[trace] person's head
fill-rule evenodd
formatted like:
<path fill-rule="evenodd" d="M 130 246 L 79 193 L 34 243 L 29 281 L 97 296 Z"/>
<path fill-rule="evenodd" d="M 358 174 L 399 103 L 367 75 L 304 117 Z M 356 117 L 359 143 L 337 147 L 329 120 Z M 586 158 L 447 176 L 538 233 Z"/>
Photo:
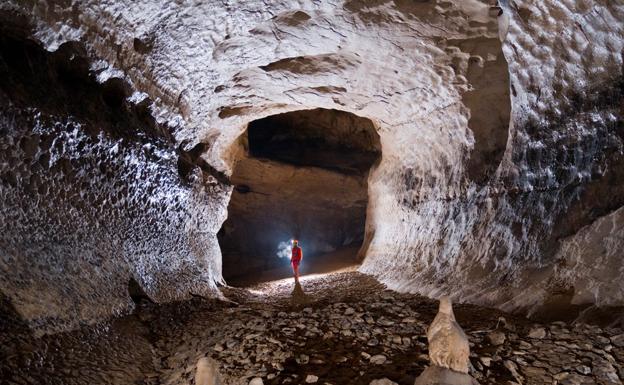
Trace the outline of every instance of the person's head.
<path fill-rule="evenodd" d="M 293 240 L 293 246 L 298 246 L 298 240 Z"/>

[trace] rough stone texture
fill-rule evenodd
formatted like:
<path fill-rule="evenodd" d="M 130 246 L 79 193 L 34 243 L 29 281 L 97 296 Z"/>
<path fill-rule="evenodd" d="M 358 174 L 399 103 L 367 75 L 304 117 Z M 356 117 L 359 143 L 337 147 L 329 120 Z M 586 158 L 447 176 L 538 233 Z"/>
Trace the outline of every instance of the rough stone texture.
<path fill-rule="evenodd" d="M 415 381 L 414 385 L 478 385 L 478 382 L 467 374 L 455 372 L 451 370 L 444 368 L 433 366 L 426 368 L 423 372 Z"/>
<path fill-rule="evenodd" d="M 292 282 L 279 281 L 252 287 L 248 290 L 224 288 L 224 294 L 236 303 L 201 299 L 158 305 L 142 302 L 134 314 L 78 330 L 34 339 L 25 327 L 4 329 L 6 323 L 0 321 L 0 355 L 7 358 L 0 361 L 0 378 L 11 384 L 52 384 L 56 385 L 107 384 L 192 385 L 198 360 L 208 356 L 217 364 L 224 384 L 303 384 L 309 375 L 318 377 L 317 384 L 390 385 L 413 385 L 429 364 L 425 327 L 436 317 L 437 303 L 422 296 L 386 290 L 373 278 L 354 272 L 302 278 L 301 285 L 308 300 L 306 304 L 292 304 Z M 624 372 L 624 330 L 617 328 L 552 323 L 534 324 L 526 319 L 479 306 L 455 304 L 455 313 L 471 344 L 470 375 L 484 385 L 543 384 L 570 385 L 574 384 L 621 385 Z M 493 329 L 503 330 L 507 337 L 503 345 L 492 346 L 486 336 Z M 535 328 L 545 328 L 549 334 L 543 339 L 530 338 L 529 333 Z M 371 364 L 371 358 L 381 355 L 387 358 L 382 364 Z"/>
<path fill-rule="evenodd" d="M 1 38 L 0 75 L 0 179 L 0 251 L 0 289 L 20 316 L 41 331 L 59 330 L 130 311 L 134 306 L 129 295 L 129 281 L 135 282 L 146 295 L 158 302 L 189 298 L 191 294 L 216 295 L 215 281 L 221 280 L 220 254 L 216 234 L 223 219 L 229 188 L 197 169 L 183 178 L 178 170 L 179 153 L 159 131 L 167 128 L 166 124 L 160 125 L 151 117 L 150 102 L 144 96 L 133 94 L 123 78 L 110 77 L 100 70 L 98 79 L 89 70 L 89 62 L 80 46 L 65 44 L 52 54 L 35 44 L 4 33 Z"/>
<path fill-rule="evenodd" d="M 35 25 L 34 37 L 52 52 L 68 41 L 81 41 L 105 78 L 115 68 L 132 86 L 155 101 L 153 114 L 162 121 L 176 117 L 167 142 L 197 164 L 224 182 L 241 151 L 237 139 L 250 121 L 288 111 L 319 108 L 340 109 L 374 121 L 382 144 L 382 161 L 370 171 L 367 231 L 370 241 L 362 270 L 374 274 L 395 289 L 437 296 L 445 293 L 464 300 L 515 310 L 536 311 L 549 299 L 564 308 L 572 302 L 585 304 L 622 305 L 623 291 L 587 253 L 562 256 L 563 251 L 576 252 L 563 238 L 572 239 L 584 227 L 583 239 L 603 239 L 601 223 L 624 203 L 622 156 L 622 60 L 624 8 L 619 0 L 502 1 L 500 9 L 485 1 L 291 1 L 228 3 L 141 2 L 114 0 L 69 3 L 28 0 L 16 7 Z M 52 291 L 59 302 L 83 304 L 69 313 L 84 321 L 129 305 L 121 296 L 121 281 L 91 265 L 91 251 L 105 247 L 107 262 L 148 273 L 137 278 L 152 296 L 179 298 L 194 278 L 206 283 L 219 279 L 220 254 L 212 236 L 198 236 L 196 225 L 210 228 L 201 234 L 213 234 L 224 216 L 230 188 L 217 184 L 213 192 L 181 187 L 172 165 L 163 164 L 143 177 L 154 181 L 152 190 L 144 180 L 136 184 L 137 203 L 120 214 L 102 200 L 87 200 L 85 207 L 67 206 L 58 187 L 18 203 L 15 187 L 2 186 L 13 198 L 3 200 L 4 217 L 25 214 L 2 225 L 13 238 L 3 244 L 2 289 L 20 313 L 39 323 L 62 313 L 68 306 L 43 307 L 24 293 Z M 123 168 L 101 183 L 120 183 L 118 188 L 91 187 L 86 165 L 83 179 L 73 183 L 77 196 L 105 192 L 117 195 L 147 164 L 133 161 L 141 150 L 104 139 L 79 153 L 81 162 L 97 151 L 121 150 L 110 163 Z M 32 223 L 44 214 L 47 202 L 60 209 L 50 221 L 55 236 L 80 238 L 80 243 L 33 242 L 51 237 Z M 145 201 L 170 194 L 178 197 L 177 210 L 145 208 Z M 188 261 L 204 261 L 215 268 L 199 276 L 181 265 Z M 185 279 L 149 281 L 148 277 L 167 275 L 173 260 Z M 18 151 L 12 143 L 35 129 L 23 124 L 21 134 L 3 140 L 3 147 Z M 65 249 L 29 253 L 26 244 Z M 25 154 L 14 153 L 27 175 L 38 172 L 23 162 Z M 96 285 L 106 300 L 88 305 Z M 600 253 L 607 266 L 616 263 L 616 252 Z M 609 238 L 609 250 L 623 249 L 622 238 Z M 110 237 L 100 236 L 105 227 L 115 228 Z M 163 234 L 171 234 L 171 241 L 155 241 Z M 41 265 L 63 266 L 52 273 Z M 17 163 L 3 162 L 3 173 Z M 71 158 L 70 145 L 61 152 Z M 170 231 L 155 230 L 158 223 Z"/>
<path fill-rule="evenodd" d="M 442 297 L 440 301 L 438 313 L 429 327 L 427 333 L 427 337 L 429 345 L 429 356 L 433 365 L 442 368 L 450 369 L 456 372 L 463 373 L 468 373 L 469 357 L 470 352 L 468 339 L 461 327 L 456 321 L 451 302 L 448 297 Z"/>
<path fill-rule="evenodd" d="M 362 271 L 376 274 L 393 288 L 420 292 L 435 296 L 446 293 L 465 300 L 496 305 L 509 310 L 539 311 L 548 297 L 559 305 L 559 317 L 571 310 L 570 297 L 582 298 L 585 304 L 622 305 L 621 290 L 612 290 L 612 280 L 601 272 L 604 266 L 589 258 L 586 269 L 569 271 L 558 255 L 561 238 L 570 235 L 622 205 L 621 161 L 622 147 L 622 5 L 615 2 L 527 1 L 523 2 L 503 2 L 503 13 L 500 22 L 505 40 L 503 48 L 509 64 L 512 94 L 512 117 L 506 151 L 494 178 L 483 189 L 472 183 L 453 184 L 451 180 L 446 186 L 462 186 L 457 190 L 430 194 L 440 188 L 434 177 L 407 168 L 395 169 L 391 162 L 383 162 L 369 181 L 374 210 L 369 225 L 376 232 Z M 399 213 L 400 219 L 390 224 L 384 213 Z M 622 249 L 621 240 L 612 239 L 613 250 Z M 432 190 L 421 186 L 430 177 Z M 392 247 L 405 238 L 401 248 Z M 561 283 L 557 276 L 569 277 Z M 592 282 L 589 294 L 586 281 Z M 404 183 L 398 182 L 402 173 Z M 561 292 L 573 294 L 560 296 Z"/>
<path fill-rule="evenodd" d="M 555 255 L 557 263 L 554 267 L 552 279 L 545 285 L 536 284 L 532 288 L 539 302 L 546 303 L 537 309 L 540 314 L 547 315 L 564 310 L 556 308 L 562 301 L 578 307 L 588 304 L 593 304 L 598 307 L 609 305 L 623 305 L 621 301 L 614 301 L 613 295 L 624 290 L 623 283 L 620 278 L 624 273 L 624 266 L 621 259 L 622 247 L 621 243 L 624 238 L 624 209 L 620 208 L 599 218 L 592 223 L 580 229 L 577 233 L 563 239 L 560 246 Z M 593 305 L 588 311 L 599 312 Z M 560 300 L 551 293 L 558 293 Z M 581 319 L 586 319 L 585 315 L 581 314 Z"/>

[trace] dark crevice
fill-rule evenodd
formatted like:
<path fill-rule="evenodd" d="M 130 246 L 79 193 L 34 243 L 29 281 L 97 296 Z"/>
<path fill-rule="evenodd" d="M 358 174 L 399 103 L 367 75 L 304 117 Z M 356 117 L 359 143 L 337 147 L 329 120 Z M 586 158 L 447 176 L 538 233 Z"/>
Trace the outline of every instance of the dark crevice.
<path fill-rule="evenodd" d="M 181 148 L 184 146 L 180 146 L 178 150 L 179 155 L 178 162 L 178 171 L 180 175 L 183 179 L 187 178 L 195 166 L 199 165 L 197 163 L 202 153 L 207 149 L 207 145 L 203 143 L 199 143 L 186 152 Z"/>
<path fill-rule="evenodd" d="M 152 299 L 148 296 L 138 282 L 131 276 L 128 283 L 128 293 L 130 297 L 135 304 L 139 304 L 146 301 L 152 303 Z"/>
<path fill-rule="evenodd" d="M 134 38 L 133 41 L 133 47 L 135 51 L 141 54 L 146 54 L 150 52 L 152 50 L 153 46 L 153 40 L 148 38 Z"/>
<path fill-rule="evenodd" d="M 72 117 L 83 124 L 83 129 L 95 137 L 103 131 L 113 138 L 126 139 L 134 142 L 167 144 L 172 140 L 168 128 L 156 122 L 150 111 L 151 101 L 147 98 L 137 104 L 127 101 L 133 90 L 125 79 L 113 77 L 101 83 L 96 80 L 98 72 L 91 69 L 91 60 L 88 53 L 82 44 L 77 42 L 69 42 L 62 44 L 55 52 L 50 52 L 28 38 L 29 30 L 11 30 L 5 25 L 0 27 L 0 97 L 10 100 L 10 104 L 21 109 L 36 106 L 43 114 L 54 116 Z M 0 20 L 5 19 L 7 15 L 0 12 Z"/>
<path fill-rule="evenodd" d="M 201 156 L 208 148 L 207 143 L 198 143 L 189 150 L 187 151 L 183 150 L 185 144 L 181 144 L 178 148 L 178 172 L 183 181 L 187 181 L 189 176 L 193 170 L 197 167 L 205 173 L 212 176 L 220 183 L 227 186 L 231 185 L 230 178 L 223 172 L 216 169 L 203 159 Z"/>

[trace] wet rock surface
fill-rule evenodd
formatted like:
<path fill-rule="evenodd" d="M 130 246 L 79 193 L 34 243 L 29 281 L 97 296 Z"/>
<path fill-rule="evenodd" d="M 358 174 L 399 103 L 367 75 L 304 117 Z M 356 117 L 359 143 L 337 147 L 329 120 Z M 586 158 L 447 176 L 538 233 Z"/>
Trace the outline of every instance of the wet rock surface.
<path fill-rule="evenodd" d="M 197 298 L 190 301 L 163 305 L 142 303 L 134 314 L 96 327 L 34 339 L 23 326 L 7 317 L 2 320 L 0 374 L 8 383 L 29 384 L 190 384 L 195 377 L 197 364 L 203 356 L 214 362 L 225 384 L 392 384 L 411 385 L 429 364 L 427 346 L 426 328 L 437 312 L 437 302 L 420 296 L 390 291 L 369 276 L 354 272 L 347 272 L 302 279 L 303 294 L 293 297 L 293 283 L 289 280 L 271 282 L 246 289 L 222 288 L 229 301 L 219 302 Z M 620 384 L 624 373 L 624 331 L 620 329 L 559 322 L 538 324 L 491 309 L 470 305 L 455 305 L 455 315 L 465 331 L 471 347 L 469 374 L 483 384 Z M 506 336 L 493 344 L 488 336 L 495 333 Z"/>

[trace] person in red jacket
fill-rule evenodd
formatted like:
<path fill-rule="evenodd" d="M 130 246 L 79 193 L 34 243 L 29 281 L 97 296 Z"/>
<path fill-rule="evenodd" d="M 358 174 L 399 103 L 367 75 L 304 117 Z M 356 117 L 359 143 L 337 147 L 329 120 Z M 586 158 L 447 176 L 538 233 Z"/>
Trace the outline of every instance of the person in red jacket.
<path fill-rule="evenodd" d="M 291 263 L 293 268 L 295 281 L 298 282 L 299 278 L 299 264 L 300 264 L 303 257 L 302 253 L 302 249 L 299 247 L 298 242 L 297 240 L 293 240 L 293 244 L 291 258 Z"/>

